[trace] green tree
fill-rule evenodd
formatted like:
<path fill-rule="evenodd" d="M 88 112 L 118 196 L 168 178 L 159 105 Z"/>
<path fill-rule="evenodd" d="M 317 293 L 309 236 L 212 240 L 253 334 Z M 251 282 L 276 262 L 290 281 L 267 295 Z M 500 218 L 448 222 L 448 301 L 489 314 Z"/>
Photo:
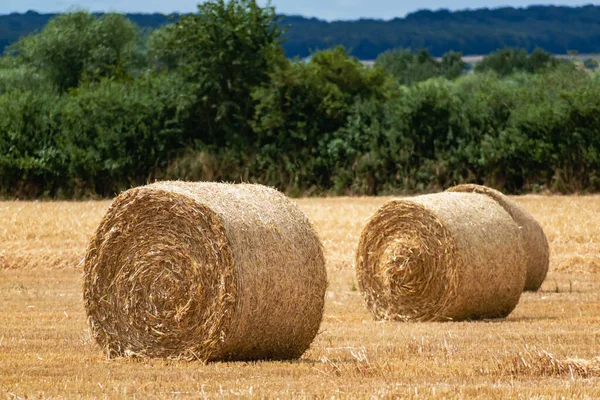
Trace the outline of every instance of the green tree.
<path fill-rule="evenodd" d="M 441 70 L 440 65 L 427 50 L 423 49 L 419 50 L 416 54 L 409 50 L 405 49 L 395 49 L 383 53 L 377 57 L 375 65 L 381 68 L 395 78 L 399 84 L 407 85 L 426 80 L 441 75 Z"/>
<path fill-rule="evenodd" d="M 342 147 L 346 138 L 333 135 L 345 125 L 355 102 L 363 100 L 384 101 L 388 96 L 390 84 L 388 76 L 380 69 L 367 67 L 349 55 L 343 47 L 314 53 L 308 63 L 296 62 L 285 64 L 274 72 L 270 84 L 255 91 L 254 96 L 258 102 L 254 124 L 257 140 L 258 153 L 255 159 L 255 168 L 267 183 L 288 190 L 300 190 L 304 185 L 326 188 L 331 185 L 330 172 L 332 167 L 339 163 L 335 156 L 330 157 L 329 143 L 334 139 Z M 346 154 L 336 150 L 334 154 Z"/>
<path fill-rule="evenodd" d="M 597 60 L 590 58 L 589 58 L 584 61 L 584 67 L 591 70 L 595 70 L 598 69 L 599 65 L 599 63 Z"/>
<path fill-rule="evenodd" d="M 95 20 L 94 16 L 86 12 L 80 11 L 61 15 L 50 21 L 40 33 L 31 35 L 22 39 L 11 48 L 11 52 L 16 53 L 21 61 L 39 70 L 43 70 L 62 92 L 78 85 L 85 70 L 85 61 L 89 54 L 91 46 L 86 37 L 85 33 Z"/>
<path fill-rule="evenodd" d="M 536 73 L 546 68 L 554 67 L 558 64 L 558 60 L 549 53 L 540 48 L 537 48 L 528 56 L 525 67 L 525 71 L 531 73 Z"/>
<path fill-rule="evenodd" d="M 175 53 L 180 63 L 179 69 L 193 89 L 195 96 L 186 128 L 192 139 L 198 140 L 205 145 L 222 146 L 244 149 L 251 139 L 252 130 L 248 122 L 254 114 L 254 101 L 251 95 L 253 88 L 268 83 L 276 61 L 284 59 L 281 38 L 283 31 L 280 27 L 273 7 L 260 8 L 254 0 L 214 0 L 198 5 L 198 14 L 183 15 L 168 32 L 169 45 L 162 47 L 170 49 L 162 56 L 167 57 Z M 159 50 L 157 56 L 162 57 Z"/>
<path fill-rule="evenodd" d="M 525 69 L 527 58 L 527 52 L 523 49 L 520 50 L 511 48 L 505 48 L 492 53 L 487 56 L 479 63 L 475 67 L 476 72 L 494 71 L 501 76 L 507 76 L 517 71 L 521 71 Z"/>
<path fill-rule="evenodd" d="M 411 79 L 407 76 L 409 71 L 414 63 L 415 56 L 409 49 L 396 49 L 387 51 L 379 55 L 376 60 L 375 65 L 381 68 L 396 79 L 399 83 L 404 84 L 410 83 Z"/>
<path fill-rule="evenodd" d="M 458 52 L 450 51 L 442 56 L 440 64 L 440 69 L 442 75 L 449 79 L 455 79 L 462 75 L 463 71 L 466 69 L 467 65 L 462 59 L 462 53 Z"/>
<path fill-rule="evenodd" d="M 46 74 L 61 92 L 76 87 L 85 79 L 94 80 L 104 77 L 115 78 L 124 78 L 132 72 L 132 68 L 140 65 L 139 33 L 137 27 L 122 14 L 106 14 L 99 18 L 87 12 L 77 11 L 58 16 L 50 21 L 41 32 L 24 38 L 11 47 L 10 52 L 15 55 L 20 62 Z"/>
<path fill-rule="evenodd" d="M 19 65 L 5 68 L 0 67 L 0 94 L 11 91 L 22 91 L 51 92 L 56 89 L 50 80 L 43 71 L 39 71 L 27 65 Z"/>
<path fill-rule="evenodd" d="M 147 40 L 146 44 L 148 65 L 156 71 L 172 71 L 178 68 L 180 62 L 184 55 L 175 45 L 175 40 L 174 36 L 176 32 L 177 26 L 175 25 L 167 25 L 152 31 Z"/>
<path fill-rule="evenodd" d="M 488 55 L 481 62 L 476 65 L 475 70 L 479 72 L 494 71 L 502 77 L 510 75 L 514 73 L 522 71 L 532 73 L 536 73 L 544 69 L 555 67 L 559 64 L 558 60 L 549 53 L 538 47 L 529 55 L 525 49 L 509 48 L 504 48 Z"/>
<path fill-rule="evenodd" d="M 90 26 L 86 34 L 90 43 L 90 51 L 85 62 L 85 76 L 92 80 L 98 80 L 105 77 L 117 79 L 126 79 L 135 74 L 144 66 L 145 62 L 141 53 L 141 44 L 139 28 L 125 16 L 121 14 L 109 13 L 95 20 Z"/>
<path fill-rule="evenodd" d="M 458 53 L 451 51 L 443 55 L 441 61 L 436 60 L 427 50 L 422 49 L 415 53 L 406 49 L 394 49 L 381 54 L 376 61 L 376 65 L 381 68 L 394 77 L 401 84 L 408 85 L 436 77 L 443 76 L 449 79 L 455 79 L 461 75 L 466 68 L 466 64 L 462 60 L 462 53 Z"/>

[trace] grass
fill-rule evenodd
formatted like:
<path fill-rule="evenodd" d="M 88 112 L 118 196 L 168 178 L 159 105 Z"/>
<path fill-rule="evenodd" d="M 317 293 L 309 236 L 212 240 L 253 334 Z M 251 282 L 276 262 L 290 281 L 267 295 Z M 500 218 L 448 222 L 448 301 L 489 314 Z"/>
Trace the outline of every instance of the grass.
<path fill-rule="evenodd" d="M 179 362 L 162 360 L 106 360 L 88 333 L 81 297 L 81 261 L 88 240 L 110 202 L 0 202 L 0 210 L 0 318 L 0 393 L 9 398 L 106 398 L 289 397 L 436 397 L 459 398 L 477 396 L 494 398 L 517 397 L 600 397 L 600 336 L 600 196 L 527 196 L 514 199 L 532 212 L 544 228 L 551 245 L 551 271 L 540 292 L 524 294 L 516 310 L 506 320 L 453 323 L 397 323 L 373 321 L 362 304 L 353 271 L 354 252 L 364 220 L 388 199 L 378 198 L 301 199 L 297 202 L 313 221 L 325 245 L 330 283 L 321 333 L 301 360 L 290 362 L 218 363 Z"/>

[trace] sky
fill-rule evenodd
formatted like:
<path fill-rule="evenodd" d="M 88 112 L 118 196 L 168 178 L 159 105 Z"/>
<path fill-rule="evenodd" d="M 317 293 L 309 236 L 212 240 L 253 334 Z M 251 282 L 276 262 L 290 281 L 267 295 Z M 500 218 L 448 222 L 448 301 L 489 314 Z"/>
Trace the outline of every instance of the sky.
<path fill-rule="evenodd" d="M 543 1 L 536 3 L 520 0 L 427 0 L 415 1 L 380 0 L 272 0 L 272 4 L 276 7 L 278 13 L 293 15 L 301 15 L 329 20 L 366 18 L 389 19 L 404 16 L 408 13 L 421 9 L 427 9 L 436 10 L 442 8 L 455 10 L 459 9 L 508 6 L 523 7 L 532 4 L 548 4 L 573 6 L 587 4 L 600 4 L 600 1 L 563 0 L 557 1 Z M 0 14 L 33 10 L 44 13 L 49 12 L 63 12 L 73 7 L 78 7 L 91 11 L 109 11 L 153 13 L 190 12 L 194 11 L 199 0 L 47 0 L 0 0 Z M 266 3 L 262 0 L 258 0 L 261 5 Z"/>

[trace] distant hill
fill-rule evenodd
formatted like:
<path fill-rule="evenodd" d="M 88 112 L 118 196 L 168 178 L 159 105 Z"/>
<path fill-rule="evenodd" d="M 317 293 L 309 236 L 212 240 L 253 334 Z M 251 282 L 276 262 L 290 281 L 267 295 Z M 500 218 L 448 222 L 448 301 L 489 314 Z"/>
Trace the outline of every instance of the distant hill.
<path fill-rule="evenodd" d="M 385 21 L 368 19 L 329 22 L 317 19 L 298 16 L 286 16 L 284 23 L 290 25 L 284 46 L 287 55 L 305 57 L 313 51 L 341 44 L 350 49 L 353 55 L 361 59 L 374 59 L 380 53 L 392 48 L 401 47 L 417 49 L 426 48 L 436 57 L 450 50 L 460 51 L 464 54 L 486 54 L 504 47 L 521 47 L 530 51 L 539 46 L 554 54 L 564 54 L 571 49 L 583 53 L 600 53 L 600 6 L 589 5 L 584 7 L 532 6 L 525 8 L 505 8 L 466 10 L 453 12 L 446 10 L 432 11 L 422 10 L 400 18 Z M 0 50 L 23 36 L 40 30 L 53 15 L 30 11 L 24 14 L 0 15 Z M 169 22 L 168 16 L 159 14 L 128 14 L 129 18 L 142 27 L 153 29 Z"/>

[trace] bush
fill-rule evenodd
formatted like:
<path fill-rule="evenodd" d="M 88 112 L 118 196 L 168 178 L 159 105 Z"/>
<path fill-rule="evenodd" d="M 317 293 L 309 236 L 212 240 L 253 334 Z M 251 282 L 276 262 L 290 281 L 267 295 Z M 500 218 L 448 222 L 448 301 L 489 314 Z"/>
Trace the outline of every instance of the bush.
<path fill-rule="evenodd" d="M 492 53 L 485 57 L 481 62 L 476 65 L 475 70 L 479 72 L 493 71 L 502 76 L 507 76 L 517 72 L 537 73 L 545 69 L 556 67 L 561 62 L 543 49 L 537 48 L 529 55 L 525 49 L 505 48 Z"/>
<path fill-rule="evenodd" d="M 589 58 L 585 60 L 583 64 L 585 68 L 592 70 L 595 70 L 599 68 L 599 62 L 595 59 Z"/>
<path fill-rule="evenodd" d="M 416 53 L 406 49 L 395 49 L 384 52 L 377 57 L 375 65 L 382 69 L 395 78 L 398 83 L 402 85 L 409 85 L 433 78 L 442 76 L 451 79 L 455 79 L 461 75 L 466 68 L 466 64 L 462 60 L 462 53 L 458 53 L 451 51 L 443 55 L 441 61 L 437 61 L 427 50 L 423 49 Z"/>
<path fill-rule="evenodd" d="M 61 100 L 55 93 L 26 91 L 22 92 L 9 91 L 0 95 L 0 192 L 20 198 L 54 195 L 61 186 L 69 181 L 70 177 L 66 169 L 66 156 L 57 145 L 55 138 L 60 129 L 57 122 L 57 114 L 61 104 Z"/>
<path fill-rule="evenodd" d="M 154 53 L 160 63 L 173 66 L 175 64 L 192 89 L 194 97 L 185 126 L 189 135 L 208 146 L 244 149 L 253 141 L 252 129 L 249 123 L 254 114 L 253 89 L 268 83 L 270 74 L 278 63 L 285 60 L 281 44 L 282 30 L 277 23 L 278 19 L 272 7 L 259 8 L 255 0 L 214 0 L 198 5 L 198 14 L 182 15 L 173 28 L 169 27 L 155 40 L 156 45 Z"/>
<path fill-rule="evenodd" d="M 125 188 L 161 178 L 258 182 L 273 186 L 292 194 L 330 192 L 349 194 L 373 194 L 440 190 L 454 183 L 484 183 L 509 192 L 548 190 L 561 192 L 600 191 L 600 80 L 569 62 L 559 62 L 540 49 L 531 54 L 507 48 L 489 56 L 476 68 L 481 72 L 461 76 L 464 68 L 460 53 L 447 53 L 439 62 L 426 51 L 416 53 L 400 50 L 383 54 L 372 68 L 365 66 L 340 47 L 314 53 L 307 62 L 283 58 L 280 29 L 273 8 L 260 8 L 254 0 L 216 0 L 199 5 L 199 14 L 184 16 L 175 24 L 155 32 L 148 43 L 147 65 L 143 65 L 136 27 L 113 13 L 100 18 L 80 11 L 56 18 L 39 34 L 23 39 L 8 57 L 0 57 L 0 193 L 15 197 L 112 195 Z"/>
<path fill-rule="evenodd" d="M 382 70 L 365 67 L 358 60 L 351 58 L 343 48 L 339 47 L 314 54 L 308 63 L 297 62 L 285 64 L 273 73 L 269 85 L 257 89 L 254 93 L 254 97 L 258 103 L 253 124 L 256 140 L 257 153 L 252 165 L 259 180 L 289 190 L 297 190 L 313 186 L 323 189 L 328 188 L 332 184 L 328 169 L 327 148 L 333 134 L 345 125 L 354 102 L 361 99 L 383 100 L 388 96 L 389 82 Z"/>
<path fill-rule="evenodd" d="M 157 77 L 145 76 L 132 83 L 119 83 L 104 81 L 92 87 L 78 89 L 65 99 L 60 115 L 60 133 L 57 139 L 63 152 L 69 156 L 69 174 L 77 178 L 77 190 L 86 189 L 102 195 L 113 195 L 123 189 L 152 181 L 166 169 L 170 159 L 175 157 L 186 145 L 179 117 L 183 102 L 184 83 L 175 76 L 161 76 Z"/>
<path fill-rule="evenodd" d="M 4 68 L 0 67 L 0 95 L 10 91 L 24 92 L 25 91 L 37 91 L 50 92 L 55 91 L 55 87 L 46 75 L 27 65 L 19 65 L 21 66 L 16 66 Z"/>

